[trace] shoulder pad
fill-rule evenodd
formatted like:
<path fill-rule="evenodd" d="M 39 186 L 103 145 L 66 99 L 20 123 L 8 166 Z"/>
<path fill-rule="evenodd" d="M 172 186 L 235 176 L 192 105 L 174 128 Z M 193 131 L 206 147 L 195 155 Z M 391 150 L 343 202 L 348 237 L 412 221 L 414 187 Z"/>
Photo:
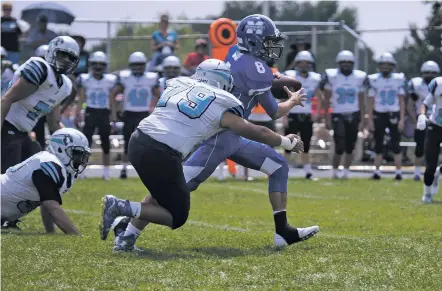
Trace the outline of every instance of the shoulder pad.
<path fill-rule="evenodd" d="M 310 79 L 311 78 L 314 80 L 320 81 L 322 77 L 321 74 L 314 72 L 309 72 Z"/>
<path fill-rule="evenodd" d="M 404 73 L 393 73 L 393 78 L 398 79 L 405 79 L 405 77 Z"/>
<path fill-rule="evenodd" d="M 296 77 L 296 71 L 294 70 L 288 70 L 284 72 L 283 75 L 289 76 L 292 77 Z"/>
<path fill-rule="evenodd" d="M 338 69 L 334 68 L 332 69 L 327 69 L 326 68 L 325 73 L 329 78 L 331 77 L 335 77 L 338 73 Z"/>
<path fill-rule="evenodd" d="M 119 72 L 119 76 L 122 78 L 126 78 L 130 76 L 131 75 L 131 71 L 129 70 L 123 70 Z"/>
<path fill-rule="evenodd" d="M 155 72 L 145 72 L 144 74 L 147 79 L 156 79 L 158 78 L 158 74 Z"/>
<path fill-rule="evenodd" d="M 105 73 L 105 78 L 111 81 L 115 81 L 117 80 L 117 76 L 113 74 L 108 74 L 110 73 L 106 74 Z"/>
<path fill-rule="evenodd" d="M 422 84 L 423 80 L 421 77 L 415 77 L 409 80 L 409 84 L 412 84 L 416 86 L 420 86 Z"/>
<path fill-rule="evenodd" d="M 368 77 L 371 81 L 372 80 L 378 79 L 379 75 L 379 73 L 376 73 L 368 75 Z"/>
<path fill-rule="evenodd" d="M 365 79 L 367 75 L 367 73 L 363 71 L 359 70 L 354 70 L 353 72 L 356 77 L 358 78 Z"/>

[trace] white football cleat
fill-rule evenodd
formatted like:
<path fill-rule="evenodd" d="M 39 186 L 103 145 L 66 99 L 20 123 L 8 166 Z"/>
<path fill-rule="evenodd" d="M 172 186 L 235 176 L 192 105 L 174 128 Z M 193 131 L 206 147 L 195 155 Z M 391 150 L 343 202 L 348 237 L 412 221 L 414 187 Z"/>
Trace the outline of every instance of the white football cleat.
<path fill-rule="evenodd" d="M 432 201 L 432 195 L 431 190 L 432 192 L 432 186 L 426 186 L 424 183 L 424 193 L 422 197 L 422 202 L 425 203 L 431 203 Z"/>
<path fill-rule="evenodd" d="M 299 242 L 304 241 L 312 237 L 319 232 L 319 227 L 317 226 L 310 226 L 312 227 L 300 228 L 295 228 L 298 232 L 299 240 L 295 242 L 291 243 L 293 244 Z M 276 233 L 274 235 L 274 243 L 276 247 L 280 248 L 289 245 L 285 239 L 280 235 Z"/>

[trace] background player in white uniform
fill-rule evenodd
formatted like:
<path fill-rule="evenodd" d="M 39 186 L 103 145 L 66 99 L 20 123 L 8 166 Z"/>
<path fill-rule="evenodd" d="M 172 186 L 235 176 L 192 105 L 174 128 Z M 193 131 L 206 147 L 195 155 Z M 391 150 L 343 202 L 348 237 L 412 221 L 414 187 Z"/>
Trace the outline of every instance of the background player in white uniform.
<path fill-rule="evenodd" d="M 354 69 L 355 58 L 352 52 L 345 50 L 337 54 L 336 62 L 340 68 L 334 69 L 328 69 L 325 71 L 324 78 L 321 83 L 321 87 L 324 91 L 324 110 L 326 114 L 327 124 L 328 129 L 333 128 L 333 134 L 335 146 L 335 151 L 332 162 L 334 179 L 338 178 L 338 168 L 341 162 L 341 156 L 345 153 L 343 178 L 348 179 L 349 169 L 353 160 L 353 154 L 357 139 L 357 135 L 362 126 L 361 122 L 363 119 L 365 108 L 365 104 L 364 93 L 367 76 L 365 72 Z M 331 116 L 328 114 L 330 103 L 333 111 Z"/>
<path fill-rule="evenodd" d="M 399 143 L 404 124 L 405 105 L 404 100 L 406 80 L 403 73 L 395 73 L 396 62 L 391 53 L 385 53 L 380 56 L 378 61 L 380 73 L 373 74 L 369 76 L 369 88 L 368 117 L 371 130 L 374 125 L 375 150 L 376 156 L 374 161 L 376 169 L 372 179 L 381 179 L 381 173 L 380 168 L 383 158 L 383 145 L 386 128 L 388 128 L 390 134 L 392 146 L 392 150 L 395 155 L 395 161 L 396 171 L 395 180 L 402 180 L 401 164 L 402 156 Z"/>
<path fill-rule="evenodd" d="M 100 51 L 92 53 L 89 59 L 90 73 L 86 74 L 80 74 L 77 80 L 79 91 L 80 100 L 79 105 L 86 101 L 85 120 L 83 132 L 88 140 L 90 145 L 92 145 L 92 136 L 97 128 L 100 136 L 102 152 L 103 171 L 103 178 L 108 181 L 110 177 L 109 171 L 110 159 L 110 142 L 109 137 L 111 132 L 110 119 L 110 108 L 116 107 L 114 103 L 115 99 L 110 97 L 111 90 L 115 87 L 118 78 L 112 74 L 105 73 L 107 68 L 108 62 L 107 55 Z M 77 106 L 77 121 L 80 117 L 80 113 L 82 106 Z"/>
<path fill-rule="evenodd" d="M 164 91 L 166 87 L 166 81 L 180 76 L 181 74 L 181 63 L 179 58 L 175 56 L 168 56 L 168 57 L 164 59 L 162 64 L 163 70 L 162 76 L 159 80 L 159 85 L 160 93 L 164 92 Z"/>
<path fill-rule="evenodd" d="M 65 75 L 74 71 L 79 59 L 79 48 L 77 42 L 68 36 L 61 36 L 51 40 L 45 59 L 33 57 L 17 69 L 11 82 L 11 86 L 2 98 L 1 103 L 2 149 L 2 174 L 7 168 L 24 160 L 35 152 L 30 153 L 29 147 L 33 144 L 28 135 L 40 118 L 46 115 L 49 128 L 52 132 L 60 128 L 60 102 L 72 93 L 72 81 Z"/>
<path fill-rule="evenodd" d="M 148 116 L 153 110 L 160 95 L 158 87 L 158 74 L 153 72 L 145 72 L 147 60 L 143 52 L 134 52 L 129 57 L 129 64 L 130 70 L 124 70 L 119 72 L 116 85 L 112 91 L 111 99 L 115 100 L 115 97 L 122 92 L 124 96 L 124 105 L 123 120 L 124 124 L 123 129 L 124 140 L 125 142 L 124 146 L 123 167 L 119 177 L 123 179 L 127 178 L 127 173 L 126 169 L 128 161 L 127 153 L 130 136 L 136 128 L 141 120 Z M 116 110 L 112 110 L 113 120 L 116 120 Z"/>
<path fill-rule="evenodd" d="M 440 154 L 440 145 L 442 142 L 442 77 L 437 77 L 431 81 L 428 87 L 430 92 L 421 106 L 420 113 L 417 123 L 417 128 L 420 130 L 427 128 L 427 133 L 425 147 L 425 155 L 426 167 L 424 175 L 424 194 L 421 200 L 425 203 L 429 203 L 432 202 L 433 198 L 438 192 L 442 166 L 437 167 L 439 154 Z M 427 112 L 429 108 L 433 108 L 429 117 L 429 122 L 427 127 Z"/>
<path fill-rule="evenodd" d="M 140 123 L 137 131 L 132 135 L 129 147 L 129 155 L 132 163 L 140 177 L 152 196 L 140 203 L 121 200 L 113 196 L 108 195 L 103 198 L 103 213 L 101 225 L 101 238 L 106 239 L 109 230 L 116 216 L 128 216 L 137 218 L 130 223 L 125 233 L 116 240 L 115 250 L 133 250 L 136 237 L 149 222 L 168 226 L 174 229 L 181 227 L 187 220 L 190 207 L 190 192 L 185 180 L 182 164 L 182 158 L 187 156 L 196 145 L 227 127 L 239 134 L 258 141 L 274 146 L 280 145 L 284 148 L 298 152 L 302 150 L 302 141 L 298 140 L 295 135 L 283 137 L 264 127 L 253 125 L 242 118 L 244 109 L 239 99 L 228 93 L 232 88 L 233 80 L 230 70 L 224 62 L 212 58 L 203 62 L 198 66 L 193 79 L 183 77 L 170 80 L 166 90 L 159 101 L 154 112 Z"/>
<path fill-rule="evenodd" d="M 3 96 L 9 86 L 10 81 L 11 82 L 17 65 L 15 65 L 10 61 L 6 59 L 7 57 L 7 51 L 2 47 L 0 47 L 1 59 L 1 96 Z"/>
<path fill-rule="evenodd" d="M 309 51 L 301 51 L 296 56 L 294 60 L 295 66 L 295 70 L 289 70 L 283 73 L 286 75 L 294 77 L 300 81 L 307 95 L 307 100 L 304 105 L 304 107 L 299 106 L 293 107 L 288 115 L 288 122 L 285 130 L 285 134 L 299 134 L 304 145 L 304 150 L 301 155 L 301 159 L 304 166 L 305 176 L 308 180 L 312 178 L 312 172 L 309 154 L 310 143 L 313 133 L 313 122 L 314 118 L 311 113 L 312 112 L 311 101 L 314 96 L 321 98 L 322 94 L 318 87 L 321 80 L 321 75 L 311 71 L 315 62 L 313 57 Z M 286 160 L 290 158 L 291 151 L 285 151 Z M 320 113 L 320 107 L 316 112 Z"/>
<path fill-rule="evenodd" d="M 73 129 L 65 128 L 57 131 L 53 134 L 48 142 L 48 149 L 33 155 L 26 160 L 10 168 L 0 176 L 1 190 L 1 214 L 2 226 L 5 221 L 12 221 L 20 219 L 41 205 L 43 223 L 48 233 L 55 233 L 54 222 L 65 234 L 80 234 L 74 225 L 61 207 L 63 195 L 71 189 L 77 175 L 86 167 L 90 153 L 86 137 L 80 131 Z"/>
<path fill-rule="evenodd" d="M 407 112 L 415 125 L 417 121 L 417 117 L 420 113 L 421 106 L 426 97 L 428 96 L 429 92 L 428 86 L 432 79 L 438 76 L 440 72 L 440 69 L 437 63 L 433 61 L 427 61 L 421 65 L 421 72 L 422 76 L 413 78 L 408 83 L 408 94 L 409 96 L 407 106 Z M 421 174 L 421 170 L 420 168 L 424 154 L 424 149 L 426 130 L 420 130 L 416 128 L 414 132 L 414 139 L 416 143 L 415 152 L 415 157 L 414 180 L 419 181 Z M 428 117 L 431 113 L 431 107 L 427 112 Z"/>

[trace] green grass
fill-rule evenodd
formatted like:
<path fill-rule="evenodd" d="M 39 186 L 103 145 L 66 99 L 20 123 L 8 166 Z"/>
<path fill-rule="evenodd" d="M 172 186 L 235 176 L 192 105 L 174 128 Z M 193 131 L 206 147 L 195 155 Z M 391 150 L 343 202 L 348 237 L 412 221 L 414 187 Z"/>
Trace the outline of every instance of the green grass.
<path fill-rule="evenodd" d="M 387 180 L 376 182 L 365 180 L 338 181 L 322 180 L 315 182 L 292 179 L 289 183 L 289 220 L 293 226 L 319 225 L 321 230 L 317 237 L 277 252 L 273 247 L 273 218 L 267 195 L 267 182 L 207 182 L 192 194 L 192 208 L 188 224 L 174 232 L 164 227 L 150 225 L 138 241 L 138 246 L 146 250 L 140 254 L 113 254 L 111 239 L 104 242 L 99 239 L 98 227 L 101 197 L 107 193 L 134 200 L 141 200 L 148 193 L 138 180 L 104 182 L 90 179 L 77 182 L 72 192 L 65 197 L 64 205 L 83 234 L 82 238 L 59 235 L 43 235 L 38 211 L 25 217 L 22 234 L 1 234 L 2 290 L 162 290 L 166 289 L 189 290 L 442 290 L 442 202 L 424 206 L 420 203 L 422 184 L 409 181 L 398 183 Z"/>

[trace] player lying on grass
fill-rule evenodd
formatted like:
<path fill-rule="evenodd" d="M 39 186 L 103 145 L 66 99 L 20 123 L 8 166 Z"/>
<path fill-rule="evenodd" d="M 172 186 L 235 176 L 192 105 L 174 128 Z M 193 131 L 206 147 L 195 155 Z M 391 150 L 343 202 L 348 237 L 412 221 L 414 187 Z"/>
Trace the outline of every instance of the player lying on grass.
<path fill-rule="evenodd" d="M 119 199 L 111 195 L 106 195 L 103 199 L 102 219 L 100 225 L 101 239 L 105 240 L 113 222 L 119 216 L 127 216 L 135 218 L 131 223 L 126 231 L 133 225 L 152 223 L 168 226 L 172 229 L 176 229 L 184 225 L 188 218 L 190 206 L 190 192 L 185 180 L 182 163 L 182 159 L 188 155 L 194 147 L 202 141 L 227 128 L 241 136 L 273 146 L 281 146 L 285 149 L 300 153 L 303 149 L 303 144 L 296 135 L 281 136 L 263 126 L 256 126 L 243 119 L 244 109 L 240 101 L 230 93 L 233 83 L 233 78 L 229 68 L 224 62 L 212 58 L 203 62 L 198 66 L 195 74 L 192 78 L 180 77 L 168 81 L 167 87 L 152 114 L 141 122 L 136 131 L 132 136 L 129 143 L 129 157 L 131 162 L 150 194 L 142 203 Z M 115 251 L 125 250 L 133 250 L 137 235 L 122 235 L 114 248 Z M 288 94 L 300 104 L 306 99 L 302 89 L 294 93 L 285 88 Z"/>
<path fill-rule="evenodd" d="M 86 137 L 79 130 L 68 128 L 63 128 L 53 133 L 48 142 L 48 149 L 35 154 L 21 163 L 7 169 L 6 173 L 0 176 L 1 188 L 1 221 L 2 225 L 7 221 L 14 221 L 20 219 L 38 207 L 42 207 L 42 217 L 45 228 L 48 233 L 55 233 L 54 222 L 65 234 L 80 234 L 75 226 L 61 207 L 63 195 L 71 189 L 75 179 L 86 167 L 91 153 Z"/>

